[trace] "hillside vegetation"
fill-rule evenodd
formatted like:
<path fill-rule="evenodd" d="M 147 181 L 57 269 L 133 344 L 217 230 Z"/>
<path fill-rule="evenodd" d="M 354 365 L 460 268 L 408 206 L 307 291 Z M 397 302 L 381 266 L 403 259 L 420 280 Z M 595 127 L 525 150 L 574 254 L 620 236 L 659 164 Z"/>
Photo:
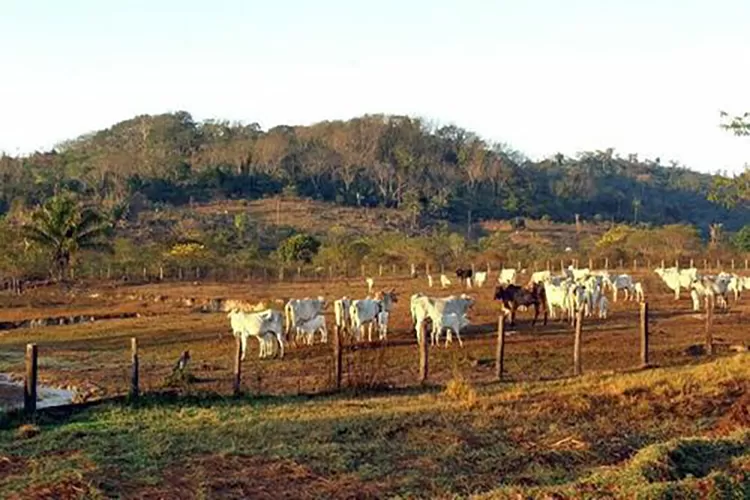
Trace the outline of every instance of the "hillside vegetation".
<path fill-rule="evenodd" d="M 659 159 L 643 160 L 632 154 L 620 158 L 611 149 L 580 153 L 577 158 L 558 157 L 534 163 L 505 145 L 488 143 L 473 133 L 456 126 L 433 127 L 421 119 L 399 116 L 368 115 L 347 121 L 322 122 L 311 126 L 279 126 L 263 132 L 257 124 L 244 125 L 218 121 L 196 122 L 186 111 L 154 116 L 142 115 L 62 144 L 54 150 L 19 158 L 0 157 L 0 214 L 15 204 L 35 204 L 62 187 L 117 205 L 126 202 L 176 205 L 220 199 L 258 198 L 284 192 L 345 205 L 394 207 L 409 215 L 414 225 L 427 217 L 465 221 L 469 213 L 475 219 L 507 218 L 519 215 L 570 221 L 576 213 L 585 218 L 665 224 L 686 222 L 703 227 L 712 222 L 724 222 L 728 229 L 737 229 L 748 216 L 746 209 L 730 211 L 707 199 L 718 177 L 694 172 L 676 164 L 665 166 Z"/>

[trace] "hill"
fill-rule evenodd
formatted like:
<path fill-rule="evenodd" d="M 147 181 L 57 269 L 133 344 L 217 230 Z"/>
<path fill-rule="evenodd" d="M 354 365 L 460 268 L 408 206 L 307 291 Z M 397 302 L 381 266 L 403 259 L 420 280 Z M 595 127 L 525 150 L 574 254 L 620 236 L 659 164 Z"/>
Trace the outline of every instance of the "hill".
<path fill-rule="evenodd" d="M 398 116 L 370 115 L 346 121 L 323 122 L 309 126 L 280 126 L 263 132 L 256 124 L 246 125 L 217 121 L 195 122 L 188 112 L 140 116 L 61 144 L 57 149 L 20 158 L 0 157 L 0 214 L 15 204 L 35 205 L 62 187 L 111 205 L 138 200 L 151 206 L 179 205 L 220 200 L 255 199 L 284 193 L 349 206 L 383 207 L 396 209 L 410 216 L 413 225 L 436 218 L 462 224 L 467 220 L 507 219 L 518 215 L 570 222 L 576 212 L 586 219 L 666 224 L 686 222 L 704 227 L 713 222 L 724 222 L 726 229 L 738 229 L 750 215 L 745 207 L 731 211 L 707 198 L 720 177 L 694 172 L 678 165 L 663 166 L 659 158 L 645 161 L 632 154 L 620 158 L 612 149 L 582 153 L 576 158 L 558 157 L 534 163 L 504 144 L 492 144 L 457 126 L 431 127 L 420 119 Z"/>

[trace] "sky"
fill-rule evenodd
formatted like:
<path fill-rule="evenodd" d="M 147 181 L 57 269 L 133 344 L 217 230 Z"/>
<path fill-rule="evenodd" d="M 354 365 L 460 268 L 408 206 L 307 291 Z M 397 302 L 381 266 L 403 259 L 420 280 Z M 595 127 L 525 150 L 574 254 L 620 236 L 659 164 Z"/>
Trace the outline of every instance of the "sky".
<path fill-rule="evenodd" d="M 750 141 L 720 130 L 720 109 L 739 114 L 750 109 L 750 1 L 746 0 L 358 0 L 147 0 L 0 0 L 0 150 L 13 155 L 48 149 L 61 142 L 138 115 L 186 110 L 199 120 L 214 118 L 260 124 L 265 130 L 279 124 L 304 125 L 324 120 L 345 119 L 369 113 L 417 115 L 437 124 L 456 124 L 492 141 L 504 142 L 534 159 L 613 147 L 618 154 L 677 161 L 695 170 L 739 172 L 750 159 Z"/>

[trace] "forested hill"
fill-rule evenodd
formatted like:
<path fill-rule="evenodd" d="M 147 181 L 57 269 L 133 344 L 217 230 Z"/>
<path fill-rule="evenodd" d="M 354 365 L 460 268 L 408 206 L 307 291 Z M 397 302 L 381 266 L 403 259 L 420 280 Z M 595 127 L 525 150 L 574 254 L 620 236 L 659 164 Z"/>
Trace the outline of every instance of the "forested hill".
<path fill-rule="evenodd" d="M 597 218 L 658 223 L 690 222 L 705 228 L 708 223 L 720 221 L 733 230 L 748 221 L 748 209 L 728 210 L 707 199 L 714 177 L 681 167 L 660 165 L 659 161 L 643 161 L 632 155 L 621 159 L 610 150 L 582 153 L 577 159 L 558 157 L 535 163 L 501 144 L 489 144 L 473 133 L 454 126 L 435 128 L 418 119 L 398 116 L 369 115 L 347 121 L 322 122 L 311 126 L 279 126 L 264 132 L 257 124 L 247 125 L 216 121 L 196 122 L 186 111 L 155 116 L 140 116 L 60 145 L 55 150 L 20 158 L 0 157 L 0 214 L 9 210 L 12 203 L 36 204 L 61 186 L 111 205 L 139 197 L 143 202 L 176 204 L 220 198 L 253 198 L 283 192 L 344 204 L 380 205 L 398 208 L 412 215 L 415 221 L 425 217 L 465 220 L 470 209 L 472 219 L 505 218 L 517 215 L 570 221 L 576 212 L 586 219 Z"/>

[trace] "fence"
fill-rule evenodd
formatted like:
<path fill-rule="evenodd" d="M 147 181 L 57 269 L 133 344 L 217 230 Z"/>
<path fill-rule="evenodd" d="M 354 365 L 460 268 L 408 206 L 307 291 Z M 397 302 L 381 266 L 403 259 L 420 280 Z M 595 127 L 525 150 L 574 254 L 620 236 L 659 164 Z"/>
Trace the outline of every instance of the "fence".
<path fill-rule="evenodd" d="M 38 349 L 36 344 L 28 344 L 26 348 L 24 395 L 24 413 L 33 414 L 36 410 L 38 370 Z M 359 348 L 357 343 L 345 347 L 342 342 L 343 332 L 336 326 L 333 330 L 331 346 L 331 364 L 333 368 L 332 390 L 338 391 L 342 389 L 342 358 L 347 349 L 351 350 Z M 580 376 L 583 372 L 585 354 L 584 343 L 585 327 L 582 307 L 576 312 L 572 358 L 573 376 Z M 414 362 L 418 364 L 416 384 L 420 385 L 429 382 L 429 363 L 430 351 L 427 332 L 424 326 L 419 336 Z M 638 328 L 640 343 L 640 368 L 652 367 L 649 361 L 649 304 L 641 301 Z M 140 380 L 139 346 L 136 338 L 130 338 L 130 380 L 127 392 L 131 400 L 138 399 L 142 394 Z M 503 381 L 505 356 L 506 332 L 504 316 L 499 316 L 497 326 L 496 346 L 494 360 L 494 374 L 497 381 Z M 238 337 L 232 360 L 233 364 L 232 393 L 236 396 L 242 395 L 242 345 Z M 713 304 L 707 300 L 705 319 L 705 353 L 710 356 L 714 354 L 714 343 L 712 331 L 713 323 Z M 382 349 L 387 349 L 387 345 L 383 345 Z"/>
<path fill-rule="evenodd" d="M 80 279 L 103 280 L 123 280 L 131 282 L 178 281 L 257 282 L 310 282 L 354 278 L 420 276 L 442 273 L 454 274 L 447 265 L 424 264 L 366 264 L 355 267 L 351 266 L 254 266 L 246 269 L 228 268 L 213 268 L 205 266 L 150 266 L 138 268 L 121 266 L 81 270 L 75 274 Z M 609 261 L 609 259 L 571 259 L 541 260 L 490 263 L 486 262 L 470 264 L 473 270 L 497 271 L 504 268 L 525 269 L 530 272 L 544 270 L 562 270 L 569 266 L 618 271 L 636 271 L 644 269 L 652 269 L 657 266 L 697 267 L 704 272 L 750 270 L 750 259 L 739 260 L 685 259 L 672 261 L 643 259 Z M 21 291 L 23 286 L 21 280 L 8 280 L 3 287 Z"/>

